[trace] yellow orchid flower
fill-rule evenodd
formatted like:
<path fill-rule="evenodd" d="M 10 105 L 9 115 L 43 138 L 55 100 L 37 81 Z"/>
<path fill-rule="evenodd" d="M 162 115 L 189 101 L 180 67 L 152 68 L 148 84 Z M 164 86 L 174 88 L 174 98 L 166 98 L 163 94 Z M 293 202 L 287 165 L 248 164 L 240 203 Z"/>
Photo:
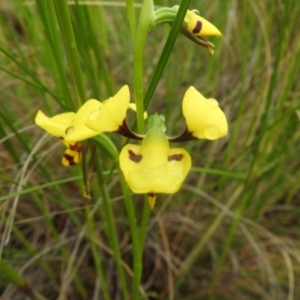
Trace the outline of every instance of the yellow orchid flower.
<path fill-rule="evenodd" d="M 35 119 L 35 123 L 50 134 L 61 139 L 67 148 L 62 161 L 63 165 L 73 165 L 81 162 L 81 149 L 82 147 L 80 142 L 99 134 L 103 132 L 110 132 L 117 131 L 122 124 L 126 116 L 126 110 L 128 109 L 130 97 L 128 86 L 124 86 L 115 96 L 110 98 L 102 103 L 100 101 L 93 99 L 89 100 L 81 106 L 77 113 L 71 112 L 64 113 L 51 117 L 46 116 L 42 111 L 38 111 Z M 86 124 L 92 124 L 92 126 L 87 126 Z M 94 131 L 93 128 L 97 128 Z"/>
<path fill-rule="evenodd" d="M 228 126 L 226 117 L 224 113 L 220 108 L 217 100 L 213 99 L 207 99 L 199 92 L 195 88 L 191 86 L 186 92 L 183 99 L 182 106 L 183 114 L 186 120 L 187 129 L 195 138 L 202 139 L 215 140 L 224 137 L 228 132 Z"/>
<path fill-rule="evenodd" d="M 72 112 L 62 113 L 50 118 L 45 115 L 42 111 L 38 111 L 35 119 L 35 123 L 53 136 L 59 137 L 69 142 L 77 142 L 85 140 L 98 134 L 104 132 L 110 132 L 117 131 L 119 127 L 122 123 L 126 116 L 126 112 L 129 106 L 130 95 L 128 85 L 122 87 L 116 95 L 102 102 L 94 99 L 91 99 L 84 103 L 76 113 Z"/>
<path fill-rule="evenodd" d="M 220 31 L 212 24 L 208 21 L 199 15 L 199 12 L 196 10 L 188 10 L 185 16 L 184 21 L 184 25 L 187 29 L 190 32 L 199 37 L 206 36 L 220 36 L 222 35 Z"/>
<path fill-rule="evenodd" d="M 87 113 L 91 111 L 91 107 L 100 102 L 92 99 L 87 101 L 78 111 L 77 113 L 71 112 L 64 113 L 51 117 L 46 116 L 40 109 L 37 114 L 35 119 L 35 123 L 50 134 L 56 137 L 60 138 L 67 148 L 63 155 L 62 162 L 63 166 L 70 166 L 81 163 L 81 152 L 82 146 L 79 142 L 94 136 L 98 134 L 98 132 L 93 131 L 87 127 L 86 127 L 84 123 Z"/>
<path fill-rule="evenodd" d="M 147 193 L 149 197 L 148 199 L 151 209 L 154 206 L 157 193 L 164 193 L 171 194 L 177 192 L 191 167 L 191 159 L 189 154 L 184 149 L 178 148 L 170 148 L 168 140 L 161 126 L 153 125 L 147 132 L 143 140 L 141 145 L 128 144 L 121 151 L 119 159 L 121 169 L 128 184 L 132 191 L 141 194 Z M 155 115 L 150 117 L 158 125 L 160 116 Z"/>
<path fill-rule="evenodd" d="M 221 32 L 212 24 L 198 14 L 200 13 L 196 10 L 187 10 L 186 14 L 184 18 L 182 26 L 181 31 L 184 35 L 197 44 L 203 47 L 207 50 L 212 54 L 215 52 L 211 48 L 215 46 L 203 38 L 205 36 L 222 36 Z M 163 23 L 167 23 L 172 24 L 176 18 L 179 8 L 178 4 L 172 7 L 173 8 L 167 7 L 162 7 L 155 10 L 155 25 Z"/>
<path fill-rule="evenodd" d="M 212 24 L 208 21 L 199 15 L 199 12 L 196 10 L 188 10 L 184 18 L 182 31 L 184 35 L 186 35 L 189 39 L 203 47 L 207 50 L 212 54 L 215 52 L 212 49 L 215 45 L 207 41 L 202 37 L 207 36 L 220 36 L 222 35 L 220 31 Z"/>

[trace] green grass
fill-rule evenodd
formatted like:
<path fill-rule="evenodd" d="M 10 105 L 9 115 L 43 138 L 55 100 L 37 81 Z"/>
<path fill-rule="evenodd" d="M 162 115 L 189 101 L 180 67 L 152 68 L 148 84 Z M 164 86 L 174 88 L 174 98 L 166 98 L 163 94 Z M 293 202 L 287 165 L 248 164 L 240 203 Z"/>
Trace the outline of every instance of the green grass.
<path fill-rule="evenodd" d="M 92 178 L 92 199 L 83 198 L 83 176 L 81 166 L 66 168 L 60 164 L 63 148 L 60 142 L 33 124 L 38 108 L 50 115 L 78 108 L 78 102 L 92 98 L 103 100 L 113 95 L 125 84 L 129 85 L 133 101 L 133 43 L 125 2 L 108 1 L 108 6 L 95 1 L 88 5 L 69 5 L 70 17 L 77 46 L 74 53 L 68 53 L 64 43 L 68 38 L 63 35 L 56 18 L 55 1 L 40 0 L 29 2 L 14 0 L 9 4 L 0 4 L 0 79 L 1 83 L 0 136 L 0 245 L 2 263 L 0 267 L 8 276 L 0 275 L 0 294 L 3 299 L 22 299 L 25 292 L 34 299 L 100 299 L 131 299 L 132 277 L 139 266 L 133 244 L 145 244 L 140 292 L 147 299 L 252 299 L 300 299 L 300 238 L 299 203 L 300 178 L 299 165 L 300 141 L 299 120 L 300 97 L 299 88 L 300 44 L 297 38 L 300 7 L 287 1 L 205 0 L 191 2 L 190 8 L 198 9 L 203 16 L 217 26 L 223 34 L 222 38 L 209 38 L 215 45 L 214 56 L 179 34 L 148 107 L 148 113 L 158 112 L 166 115 L 167 134 L 174 135 L 183 131 L 184 121 L 181 110 L 181 102 L 186 89 L 193 84 L 204 96 L 217 99 L 228 117 L 229 133 L 225 138 L 213 142 L 202 140 L 174 146 L 186 148 L 192 157 L 193 167 L 179 192 L 173 195 L 160 195 L 147 223 L 147 212 L 143 195 L 131 195 L 118 175 L 118 169 L 113 158 L 114 148 L 109 144 L 101 153 L 102 160 L 101 185 L 94 171 L 88 170 L 87 176 Z M 148 34 L 144 57 L 144 94 L 150 83 L 171 28 L 167 25 L 158 25 Z M 115 226 L 115 239 L 122 262 L 118 263 L 112 235 L 105 200 L 110 200 Z M 127 139 L 107 133 L 119 151 Z M 153 4 L 171 6 L 181 3 L 176 1 L 156 0 Z M 132 205 L 137 221 L 138 228 L 128 216 Z M 140 8 L 135 8 L 135 19 L 131 24 L 137 24 Z M 130 113 L 130 125 L 135 122 L 135 115 Z M 130 233 L 142 231 L 134 240 Z M 107 141 L 94 140 L 96 146 Z M 31 290 L 24 290 L 24 281 Z M 143 242 L 143 231 L 148 230 Z"/>

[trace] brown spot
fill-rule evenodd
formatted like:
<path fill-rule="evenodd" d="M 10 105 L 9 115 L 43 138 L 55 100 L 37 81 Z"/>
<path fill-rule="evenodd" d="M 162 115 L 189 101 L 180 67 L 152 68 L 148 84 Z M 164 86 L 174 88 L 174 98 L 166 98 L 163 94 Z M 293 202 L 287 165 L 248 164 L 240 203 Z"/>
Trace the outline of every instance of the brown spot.
<path fill-rule="evenodd" d="M 183 158 L 183 154 L 175 154 L 173 155 L 172 155 L 168 157 L 168 161 L 181 161 Z"/>
<path fill-rule="evenodd" d="M 72 166 L 76 164 L 74 160 L 74 156 L 68 154 L 64 154 L 63 156 L 68 162 L 69 166 Z"/>
<path fill-rule="evenodd" d="M 155 197 L 158 196 L 154 193 L 148 193 L 148 196 L 151 197 Z"/>
<path fill-rule="evenodd" d="M 129 155 L 129 159 L 130 159 L 135 162 L 138 163 L 141 161 L 142 157 L 142 155 L 138 155 L 136 154 L 131 150 L 128 151 Z"/>
<path fill-rule="evenodd" d="M 201 21 L 197 21 L 196 25 L 192 32 L 195 34 L 200 33 L 200 32 L 202 28 L 202 22 Z"/>
<path fill-rule="evenodd" d="M 75 145 L 69 145 L 69 149 L 73 151 L 80 152 L 82 148 L 82 144 L 78 143 L 73 144 Z"/>

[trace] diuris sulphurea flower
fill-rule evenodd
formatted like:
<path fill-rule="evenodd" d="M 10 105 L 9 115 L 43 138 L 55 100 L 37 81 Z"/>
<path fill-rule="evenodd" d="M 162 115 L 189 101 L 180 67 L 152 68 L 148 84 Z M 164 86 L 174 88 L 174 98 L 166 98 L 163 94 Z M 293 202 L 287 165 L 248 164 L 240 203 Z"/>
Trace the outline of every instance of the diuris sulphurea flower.
<path fill-rule="evenodd" d="M 191 167 L 191 159 L 187 151 L 181 148 L 170 148 L 169 142 L 185 142 L 190 140 L 199 139 L 215 140 L 224 137 L 228 131 L 226 116 L 220 108 L 217 100 L 205 97 L 193 87 L 191 86 L 186 92 L 183 98 L 182 105 L 182 109 L 186 124 L 185 129 L 182 134 L 176 137 L 168 137 L 165 133 L 164 119 L 162 115 L 152 115 L 147 119 L 148 123 L 148 130 L 145 136 L 137 135 L 133 132 L 127 133 L 128 127 L 123 127 L 126 136 L 136 139 L 142 139 L 141 145 L 131 144 L 126 145 L 122 150 L 119 157 L 120 165 L 121 169 L 128 184 L 132 191 L 139 194 L 148 194 L 148 200 L 152 209 L 158 193 L 172 194 L 178 191 L 186 177 Z"/>
<path fill-rule="evenodd" d="M 82 105 L 76 113 L 72 112 L 63 113 L 52 117 L 47 117 L 41 110 L 36 114 L 35 123 L 50 134 L 61 139 L 67 148 L 64 154 L 62 161 L 63 165 L 67 166 L 77 164 L 81 162 L 81 154 L 82 144 L 80 142 L 104 132 L 115 132 L 121 127 L 126 117 L 126 112 L 129 107 L 130 95 L 128 85 L 122 87 L 116 95 L 102 102 L 94 99 L 89 100 Z"/>
<path fill-rule="evenodd" d="M 220 31 L 211 23 L 199 15 L 199 12 L 196 10 L 188 10 L 184 19 L 182 31 L 182 33 L 188 37 L 189 39 L 202 46 L 206 49 L 212 54 L 215 52 L 211 49 L 215 46 L 213 44 L 205 40 L 204 37 L 209 36 L 220 36 L 222 35 Z"/>
<path fill-rule="evenodd" d="M 196 10 L 188 10 L 185 16 L 184 21 L 184 25 L 188 31 L 192 33 L 196 36 L 198 37 L 209 36 L 220 36 L 222 35 L 220 31 L 211 23 L 199 15 L 199 12 Z"/>
<path fill-rule="evenodd" d="M 121 169 L 128 184 L 133 192 L 141 194 L 148 194 L 148 200 L 151 208 L 154 207 L 157 193 L 171 194 L 177 192 L 191 167 L 191 159 L 187 151 L 181 148 L 170 148 L 169 143 L 164 131 L 165 130 L 163 118 L 156 114 L 148 117 L 148 130 L 141 144 L 142 145 L 129 144 L 124 147 L 121 152 L 119 157 Z"/>
<path fill-rule="evenodd" d="M 207 20 L 200 16 L 198 10 L 187 10 L 185 17 L 182 24 L 181 33 L 197 44 L 203 47 L 212 54 L 215 52 L 211 49 L 215 46 L 213 44 L 205 40 L 204 37 L 211 36 L 222 36 L 221 32 L 211 23 Z M 161 7 L 155 11 L 155 24 L 166 23 L 173 24 L 180 6 L 176 5 L 171 8 L 169 7 Z"/>

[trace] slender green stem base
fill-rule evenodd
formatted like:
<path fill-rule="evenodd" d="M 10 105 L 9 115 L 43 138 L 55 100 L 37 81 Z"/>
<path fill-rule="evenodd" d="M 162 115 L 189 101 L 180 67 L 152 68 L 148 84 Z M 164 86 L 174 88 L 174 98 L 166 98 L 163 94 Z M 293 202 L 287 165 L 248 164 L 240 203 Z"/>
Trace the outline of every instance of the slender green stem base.
<path fill-rule="evenodd" d="M 102 172 L 102 162 L 98 159 L 97 174 L 100 183 L 103 200 L 103 204 L 107 223 L 109 237 L 109 241 L 113 250 L 118 273 L 122 290 L 123 298 L 125 300 L 129 300 L 129 296 L 125 274 L 122 264 L 122 261 L 118 239 L 112 207 L 106 183 L 105 184 L 104 178 Z"/>
<path fill-rule="evenodd" d="M 122 172 L 119 167 L 119 174 L 123 192 L 126 210 L 127 212 L 129 223 L 131 233 L 133 252 L 133 271 L 132 294 L 132 300 L 136 300 L 140 299 L 139 294 L 139 289 L 141 281 L 142 269 L 142 262 L 143 248 L 140 243 L 139 236 L 137 228 L 137 223 L 130 191 L 126 183 Z"/>

